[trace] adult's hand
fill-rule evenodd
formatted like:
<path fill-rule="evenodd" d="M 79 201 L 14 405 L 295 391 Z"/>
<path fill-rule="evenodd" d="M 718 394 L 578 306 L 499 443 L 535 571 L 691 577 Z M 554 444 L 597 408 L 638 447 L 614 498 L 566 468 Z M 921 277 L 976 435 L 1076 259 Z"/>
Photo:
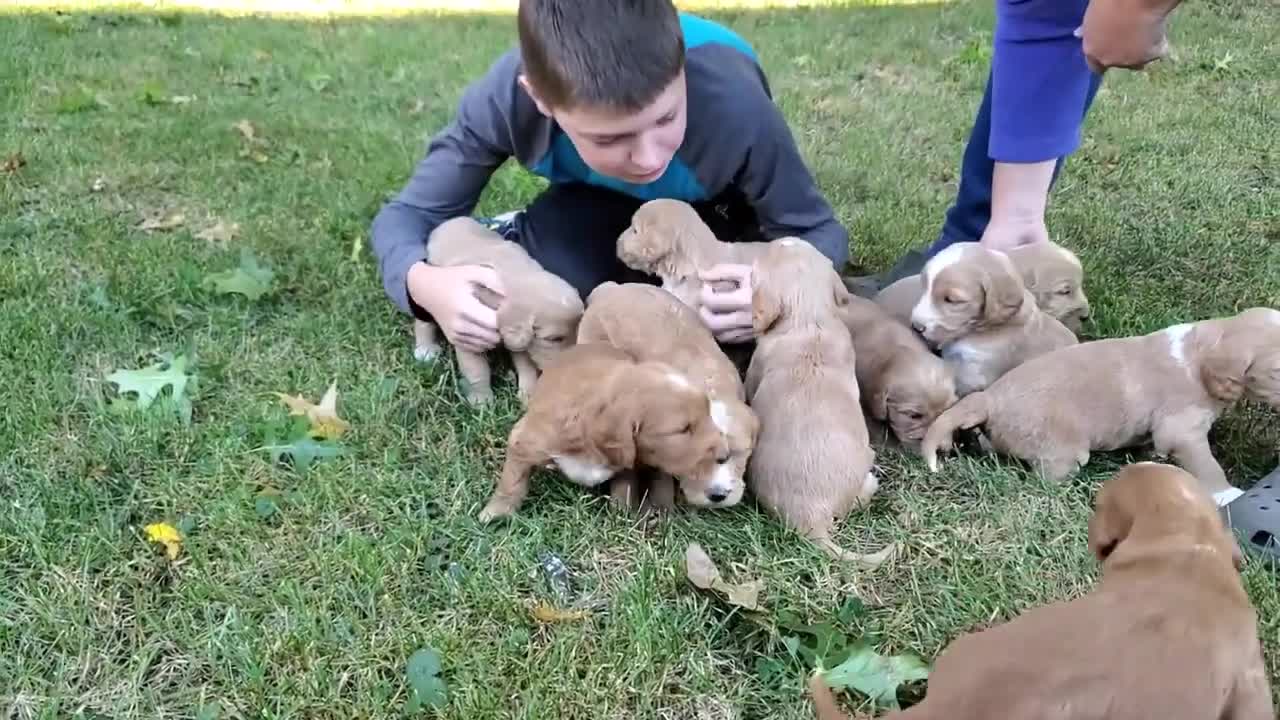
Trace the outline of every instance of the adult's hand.
<path fill-rule="evenodd" d="M 1097 74 L 1113 67 L 1137 70 L 1167 55 L 1169 48 L 1166 33 L 1167 16 L 1179 5 L 1180 0 L 1089 0 L 1081 27 L 1074 32 L 1082 41 L 1082 49 L 1089 67 Z"/>

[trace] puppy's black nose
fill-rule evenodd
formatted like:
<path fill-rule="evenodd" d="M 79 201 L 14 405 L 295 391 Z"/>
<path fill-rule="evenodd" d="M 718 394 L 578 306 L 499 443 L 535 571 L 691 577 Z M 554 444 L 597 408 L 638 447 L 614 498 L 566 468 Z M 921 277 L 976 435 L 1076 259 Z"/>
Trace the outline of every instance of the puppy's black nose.
<path fill-rule="evenodd" d="M 707 495 L 708 499 L 713 503 L 720 503 L 727 499 L 728 495 L 717 491 L 713 491 Z"/>
<path fill-rule="evenodd" d="M 727 452 L 716 457 L 716 463 L 722 465 L 727 463 L 731 458 L 730 454 Z"/>
<path fill-rule="evenodd" d="M 913 321 L 911 325 L 912 329 L 918 334 L 924 335 L 923 334 L 925 330 L 925 326 L 921 323 Z"/>

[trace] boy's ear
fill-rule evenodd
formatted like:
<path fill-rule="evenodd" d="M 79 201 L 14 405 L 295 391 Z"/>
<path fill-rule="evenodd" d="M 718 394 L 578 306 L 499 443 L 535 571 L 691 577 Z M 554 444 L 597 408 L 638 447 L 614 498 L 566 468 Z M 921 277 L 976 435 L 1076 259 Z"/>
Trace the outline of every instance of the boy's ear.
<path fill-rule="evenodd" d="M 520 87 L 531 97 L 540 113 L 548 118 L 552 117 L 553 114 L 550 108 L 541 98 L 529 82 L 526 75 L 522 73 L 517 78 Z"/>

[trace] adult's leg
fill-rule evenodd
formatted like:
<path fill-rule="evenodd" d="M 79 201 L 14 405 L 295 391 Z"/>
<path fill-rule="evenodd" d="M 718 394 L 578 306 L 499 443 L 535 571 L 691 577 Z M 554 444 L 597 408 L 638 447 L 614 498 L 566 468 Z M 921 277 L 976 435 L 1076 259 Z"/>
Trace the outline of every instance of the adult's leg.
<path fill-rule="evenodd" d="M 576 183 L 551 185 L 525 209 L 515 215 L 505 236 L 521 245 L 542 267 L 567 281 L 585 299 L 594 288 L 606 281 L 631 282 L 657 282 L 654 277 L 628 269 L 616 256 L 616 239 L 630 224 L 632 215 L 643 201 L 603 188 Z"/>

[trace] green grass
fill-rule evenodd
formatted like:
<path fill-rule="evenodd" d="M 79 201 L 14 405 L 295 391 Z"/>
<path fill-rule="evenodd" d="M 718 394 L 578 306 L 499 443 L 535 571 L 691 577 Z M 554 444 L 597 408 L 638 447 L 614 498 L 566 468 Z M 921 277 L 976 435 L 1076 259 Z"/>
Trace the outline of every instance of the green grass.
<path fill-rule="evenodd" d="M 874 572 L 838 566 L 750 506 L 642 523 L 622 516 L 565 482 L 543 475 L 516 521 L 490 528 L 474 521 L 501 463 L 503 440 L 518 411 L 507 379 L 497 409 L 475 414 L 460 399 L 453 367 L 423 368 L 411 360 L 409 325 L 385 299 L 364 239 L 373 213 L 401 184 L 468 81 L 514 38 L 512 18 L 500 15 L 298 21 L 102 11 L 0 16 L 0 160 L 20 151 L 27 165 L 0 181 L 0 718 L 336 718 L 400 716 L 407 699 L 406 660 L 422 646 L 440 651 L 452 718 L 807 718 L 803 666 L 791 662 L 774 621 L 783 610 L 873 640 L 879 650 L 933 656 L 959 633 L 1087 589 L 1096 575 L 1085 548 L 1085 522 L 1096 485 L 1127 456 L 1100 457 L 1081 478 L 1051 486 L 997 459 L 955 459 L 933 477 L 915 460 L 886 455 L 884 488 L 871 509 L 844 524 L 839 542 L 868 550 L 899 541 L 900 559 Z M 1112 73 L 1051 204 L 1051 231 L 1084 257 L 1099 336 L 1137 333 L 1258 304 L 1280 306 L 1280 62 L 1267 3 L 1188 2 L 1172 26 L 1177 58 L 1143 75 Z M 716 14 L 758 44 L 803 150 L 853 238 L 856 261 L 877 268 L 934 236 L 953 191 L 961 151 L 985 78 L 991 2 Z M 284 412 L 272 391 L 317 397 L 338 379 L 348 452 L 298 476 L 259 449 Z M 147 364 L 152 352 L 192 352 L 198 380 L 189 427 L 162 406 L 142 415 L 111 412 L 106 374 Z M 1213 442 L 1232 479 L 1245 486 L 1276 463 L 1276 415 L 1244 407 L 1221 421 Z M 765 579 L 764 610 L 754 618 L 692 588 L 683 576 L 683 549 L 699 541 L 732 579 Z M 542 552 L 555 552 L 575 571 L 574 605 L 590 610 L 587 620 L 543 626 L 532 621 L 527 605 L 554 597 L 536 570 Z M 275 271 L 275 292 L 257 302 L 207 292 L 201 279 L 235 265 L 246 246 Z M 1273 680 L 1280 676 L 1280 584 L 1257 562 L 1246 570 Z M 540 185 L 509 167 L 499 173 L 480 210 L 502 211 L 530 199 Z M 151 522 L 183 523 L 188 537 L 176 567 L 143 538 Z M 153 234 L 136 228 L 146 214 L 183 212 L 183 227 Z M 219 221 L 241 226 L 226 247 L 194 236 Z M 852 596 L 867 604 L 865 614 L 832 620 Z M 233 125 L 247 118 L 262 141 L 250 147 Z M 275 515 L 256 512 L 264 491 L 278 497 Z"/>

